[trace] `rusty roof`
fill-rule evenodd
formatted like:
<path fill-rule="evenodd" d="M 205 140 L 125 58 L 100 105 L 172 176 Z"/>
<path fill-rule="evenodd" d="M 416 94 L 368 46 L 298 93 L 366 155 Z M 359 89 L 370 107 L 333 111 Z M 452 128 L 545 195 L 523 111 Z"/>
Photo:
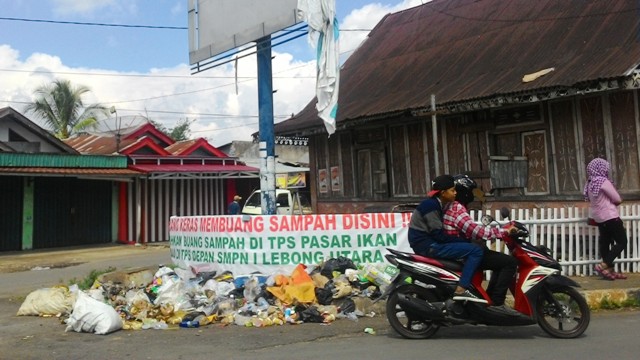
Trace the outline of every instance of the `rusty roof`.
<path fill-rule="evenodd" d="M 110 135 L 80 134 L 64 140 L 65 143 L 75 149 L 82 154 L 103 155 L 114 154 L 118 154 L 118 146 L 116 137 Z M 134 139 L 121 139 L 120 146 L 120 150 L 131 145 L 139 139 L 132 138 Z"/>
<path fill-rule="evenodd" d="M 339 127 L 355 119 L 368 119 L 388 116 L 412 110 L 430 109 L 430 97 L 433 93 L 439 109 L 446 108 L 447 104 L 486 99 L 500 95 L 524 93 L 546 89 L 568 88 L 603 79 L 616 79 L 632 75 L 640 61 L 640 9 L 637 1 L 567 0 L 435 0 L 425 4 L 385 16 L 370 33 L 368 38 L 343 65 L 340 72 L 340 87 L 337 123 Z M 324 127 L 315 110 L 315 98 L 302 111 L 290 119 L 274 126 L 278 135 L 305 134 L 305 130 Z M 551 68 L 555 70 L 530 82 L 523 82 L 523 76 Z"/>
<path fill-rule="evenodd" d="M 187 149 L 188 149 L 196 143 L 197 139 L 188 139 L 190 140 L 178 141 L 171 145 L 166 148 L 167 151 L 173 154 L 180 154 Z"/>

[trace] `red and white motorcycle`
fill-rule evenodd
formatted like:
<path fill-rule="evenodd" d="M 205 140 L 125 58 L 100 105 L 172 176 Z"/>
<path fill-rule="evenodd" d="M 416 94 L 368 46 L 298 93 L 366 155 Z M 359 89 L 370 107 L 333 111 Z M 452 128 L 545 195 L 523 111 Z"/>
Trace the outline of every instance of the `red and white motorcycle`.
<path fill-rule="evenodd" d="M 487 300 L 489 304 L 455 301 L 451 299 L 461 274 L 462 264 L 456 261 L 434 258 L 388 249 L 387 260 L 401 271 L 381 297 L 387 297 L 386 311 L 389 323 L 403 338 L 422 339 L 432 337 L 440 327 L 464 324 L 477 324 L 501 326 L 520 326 L 537 324 L 549 335 L 559 338 L 576 338 L 584 333 L 590 323 L 590 310 L 584 297 L 576 289 L 580 285 L 561 274 L 561 266 L 550 254 L 549 250 L 542 246 L 535 246 L 526 240 L 529 234 L 524 224 L 511 220 L 504 227 L 515 226 L 519 231 L 503 239 L 511 253 L 518 260 L 518 269 L 510 288 L 514 298 L 513 311 L 506 312 L 490 306 L 491 300 L 482 287 L 483 272 L 479 270 L 474 276 L 470 291 Z M 497 223 L 491 216 L 485 216 L 482 221 L 486 225 Z M 503 208 L 500 212 L 504 219 L 509 217 L 509 209 Z"/>

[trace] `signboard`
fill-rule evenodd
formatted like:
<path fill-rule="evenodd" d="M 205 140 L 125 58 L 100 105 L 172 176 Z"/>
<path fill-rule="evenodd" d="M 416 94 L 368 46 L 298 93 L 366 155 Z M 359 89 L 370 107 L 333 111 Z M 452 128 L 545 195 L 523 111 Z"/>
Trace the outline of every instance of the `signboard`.
<path fill-rule="evenodd" d="M 411 213 L 368 213 L 362 214 L 271 215 L 241 216 L 201 216 L 171 217 L 169 225 L 170 251 L 173 262 L 183 268 L 205 264 L 214 264 L 219 266 L 220 270 L 228 270 L 236 275 L 247 274 L 257 271 L 266 274 L 282 273 L 288 274 L 300 263 L 307 265 L 319 264 L 324 260 L 344 256 L 356 263 L 385 263 L 384 255 L 389 248 L 412 252 L 407 239 L 408 228 Z"/>
<path fill-rule="evenodd" d="M 192 65 L 254 41 L 300 22 L 297 18 L 297 0 L 189 0 L 188 6 L 189 48 L 189 60 Z"/>
<path fill-rule="evenodd" d="M 289 172 L 291 173 L 280 174 L 276 174 L 276 187 L 284 189 L 289 188 L 306 188 L 306 177 L 305 172 Z"/>

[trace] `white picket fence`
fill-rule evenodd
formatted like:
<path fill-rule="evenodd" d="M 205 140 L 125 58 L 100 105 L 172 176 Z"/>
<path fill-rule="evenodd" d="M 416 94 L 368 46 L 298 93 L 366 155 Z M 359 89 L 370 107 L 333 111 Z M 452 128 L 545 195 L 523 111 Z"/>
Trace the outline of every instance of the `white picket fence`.
<path fill-rule="evenodd" d="M 510 214 L 511 220 L 516 220 L 526 225 L 530 232 L 529 241 L 535 245 L 543 245 L 552 250 L 554 256 L 561 263 L 564 275 L 573 276 L 587 276 L 595 274 L 592 267 L 601 260 L 598 248 L 598 228 L 587 224 L 587 208 L 567 207 L 565 208 L 528 209 L 512 209 Z M 619 211 L 627 233 L 628 241 L 626 249 L 615 262 L 616 271 L 627 272 L 640 272 L 640 205 L 620 205 Z M 483 214 L 490 214 L 502 224 L 508 220 L 501 220 L 500 210 L 472 211 L 471 216 L 479 222 Z M 495 244 L 495 250 L 507 252 L 506 246 L 498 240 Z"/>

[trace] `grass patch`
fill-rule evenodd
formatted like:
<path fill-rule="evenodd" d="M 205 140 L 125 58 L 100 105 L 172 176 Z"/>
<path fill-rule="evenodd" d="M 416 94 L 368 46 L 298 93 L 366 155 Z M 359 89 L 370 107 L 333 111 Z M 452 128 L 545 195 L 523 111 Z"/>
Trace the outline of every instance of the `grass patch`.
<path fill-rule="evenodd" d="M 98 277 L 103 274 L 112 272 L 116 270 L 113 266 L 103 270 L 92 270 L 85 278 L 81 279 L 73 278 L 69 281 L 69 285 L 77 284 L 81 290 L 87 290 L 91 288 L 97 278 Z"/>
<path fill-rule="evenodd" d="M 600 305 L 600 309 L 607 310 L 612 310 L 624 308 L 631 308 L 640 307 L 640 299 L 636 297 L 630 297 L 622 301 L 618 302 L 613 301 L 607 296 L 601 300 Z"/>
<path fill-rule="evenodd" d="M 622 307 L 640 307 L 640 298 L 628 298 L 622 302 Z"/>

